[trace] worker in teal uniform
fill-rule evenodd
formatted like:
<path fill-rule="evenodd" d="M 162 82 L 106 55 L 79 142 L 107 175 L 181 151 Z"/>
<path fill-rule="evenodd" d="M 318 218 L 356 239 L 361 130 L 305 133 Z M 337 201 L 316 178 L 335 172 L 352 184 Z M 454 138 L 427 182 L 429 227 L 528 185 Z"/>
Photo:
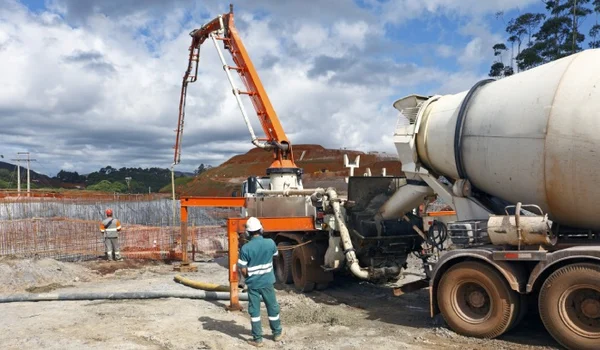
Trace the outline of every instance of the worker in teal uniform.
<path fill-rule="evenodd" d="M 275 243 L 272 239 L 263 237 L 263 228 L 260 220 L 254 217 L 250 217 L 246 223 L 246 230 L 251 239 L 240 249 L 238 264 L 239 270 L 245 278 L 249 302 L 248 311 L 251 318 L 251 326 L 253 339 L 248 341 L 248 343 L 257 347 L 263 347 L 263 343 L 260 310 L 261 297 L 265 304 L 274 341 L 279 341 L 282 337 L 282 329 L 280 321 L 280 308 L 276 298 L 274 286 L 275 280 L 275 276 L 273 270 L 273 257 L 278 255 L 277 247 Z"/>

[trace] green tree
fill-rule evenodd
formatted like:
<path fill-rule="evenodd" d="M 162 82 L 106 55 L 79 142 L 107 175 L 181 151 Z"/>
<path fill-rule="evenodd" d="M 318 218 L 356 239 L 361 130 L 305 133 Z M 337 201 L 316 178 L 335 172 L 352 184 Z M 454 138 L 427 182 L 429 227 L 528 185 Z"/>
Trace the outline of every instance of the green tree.
<path fill-rule="evenodd" d="M 511 61 L 510 59 L 511 64 L 511 68 L 513 67 L 515 58 L 515 54 L 514 50 L 515 42 L 516 44 L 517 42 L 519 54 L 520 53 L 520 49 L 521 41 L 519 37 L 515 35 L 513 35 L 508 38 L 508 42 L 512 43 L 511 44 Z"/>
<path fill-rule="evenodd" d="M 7 169 L 0 169 L 0 179 L 7 181 L 10 181 L 13 173 Z"/>
<path fill-rule="evenodd" d="M 600 0 L 594 0 L 593 4 L 594 8 L 594 11 L 596 15 L 596 19 L 595 23 L 590 30 L 589 34 L 592 39 L 589 43 L 590 48 L 600 48 L 600 24 L 598 20 L 598 18 L 600 14 Z"/>
<path fill-rule="evenodd" d="M 515 19 L 510 21 L 506 29 L 507 33 L 518 37 L 521 42 L 522 38 L 525 34 L 527 37 L 527 45 L 528 47 L 532 45 L 532 39 L 535 31 L 546 16 L 540 13 L 526 13 L 521 15 Z"/>
<path fill-rule="evenodd" d="M 202 162 L 200 165 L 194 172 L 195 175 L 199 175 L 211 168 L 213 167 L 210 165 L 204 165 Z"/>
<path fill-rule="evenodd" d="M 535 35 L 537 41 L 543 44 L 539 53 L 546 63 L 577 52 L 582 50 L 580 45 L 585 39 L 585 35 L 579 32 L 579 22 L 593 12 L 585 5 L 589 4 L 590 0 L 550 0 L 545 2 L 546 8 L 552 16 L 545 21 Z"/>
<path fill-rule="evenodd" d="M 546 6 L 547 15 L 540 13 L 525 13 L 509 21 L 506 30 L 509 35 L 508 40 L 511 44 L 511 69 L 515 64 L 519 71 L 528 69 L 566 56 L 582 50 L 582 44 L 585 40 L 585 35 L 580 32 L 580 25 L 583 19 L 593 12 L 600 13 L 600 0 L 593 0 L 594 12 L 589 7 L 591 0 L 542 0 Z M 592 40 L 589 44 L 590 47 L 600 47 L 600 26 L 597 22 L 590 30 Z M 495 66 L 489 73 L 499 74 L 499 65 L 494 61 Z M 515 71 L 501 72 L 504 77 Z M 526 47 L 522 49 L 522 43 L 526 42 Z M 513 49 L 517 46 L 516 57 Z"/>
<path fill-rule="evenodd" d="M 520 71 L 526 70 L 544 63 L 544 61 L 540 53 L 542 51 L 543 43 L 536 43 L 530 47 L 525 49 L 516 57 L 517 65 Z"/>
<path fill-rule="evenodd" d="M 503 56 L 503 51 L 506 51 L 507 49 L 506 45 L 503 43 L 498 43 L 493 46 L 494 54 L 495 57 L 499 57 L 499 58 L 498 62 L 503 63 L 502 54 Z"/>
<path fill-rule="evenodd" d="M 492 48 L 494 52 L 494 56 L 498 58 L 496 62 L 494 62 L 490 69 L 489 76 L 497 78 L 506 77 L 514 74 L 514 71 L 512 67 L 507 65 L 504 65 L 502 57 L 502 52 L 507 50 L 506 44 L 501 43 L 497 43 Z"/>
<path fill-rule="evenodd" d="M 71 183 L 75 183 L 85 181 L 85 177 L 78 174 L 78 172 L 73 172 L 62 170 L 60 170 L 57 174 L 55 178 L 63 182 Z"/>
<path fill-rule="evenodd" d="M 111 182 L 107 180 L 103 180 L 93 185 L 88 186 L 87 189 L 92 191 L 111 192 L 126 192 L 128 187 L 124 184 L 119 182 Z"/>
<path fill-rule="evenodd" d="M 503 76 L 503 72 L 505 68 L 504 64 L 500 62 L 495 62 L 491 67 L 490 69 L 489 76 L 492 77 L 498 78 Z"/>
<path fill-rule="evenodd" d="M 514 56 L 514 50 L 511 58 L 511 62 L 517 58 L 522 52 L 521 48 L 524 35 L 527 39 L 527 48 L 532 47 L 532 39 L 536 30 L 540 24 L 545 19 L 545 15 L 540 13 L 525 13 L 516 18 L 509 21 L 506 31 L 510 36 L 508 40 L 514 48 L 514 44 L 517 43 L 517 57 Z"/>

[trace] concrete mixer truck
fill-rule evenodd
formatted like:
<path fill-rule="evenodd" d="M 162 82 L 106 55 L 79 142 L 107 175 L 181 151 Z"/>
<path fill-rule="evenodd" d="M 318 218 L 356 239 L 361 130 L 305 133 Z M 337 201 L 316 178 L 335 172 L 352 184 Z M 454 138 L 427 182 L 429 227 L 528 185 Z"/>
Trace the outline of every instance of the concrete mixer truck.
<path fill-rule="evenodd" d="M 395 102 L 394 107 L 401 113 L 393 136 L 406 180 L 383 200 L 377 197 L 389 191 L 380 178 L 350 178 L 345 218 L 351 230 L 363 232 L 370 223 L 379 228 L 379 237 L 391 221 L 405 219 L 407 214 L 434 193 L 456 211 L 457 220 L 442 228 L 453 244 L 434 262 L 424 257 L 430 293 L 432 315 L 441 313 L 449 326 L 462 335 L 491 338 L 499 336 L 519 322 L 528 308 L 537 309 L 546 328 L 555 339 L 569 349 L 600 349 L 600 50 L 588 50 L 498 81 L 484 80 L 474 85 L 469 91 L 447 96 L 408 96 Z M 443 248 L 438 240 L 425 234 L 423 246 Z M 360 212 L 370 211 L 370 215 L 356 215 Z"/>
<path fill-rule="evenodd" d="M 518 324 L 529 310 L 537 309 L 546 328 L 555 339 L 569 349 L 600 349 L 600 159 L 600 50 L 588 50 L 498 81 L 484 80 L 462 93 L 443 96 L 412 95 L 395 101 L 394 106 L 400 113 L 393 137 L 405 177 L 349 177 L 347 198 L 340 199 L 335 189 L 307 189 L 293 188 L 273 190 L 268 177 L 252 177 L 244 184 L 242 193 L 248 198 L 244 215 L 268 217 L 314 216 L 314 230 L 300 232 L 266 232 L 282 246 L 296 249 L 284 250 L 275 264 L 279 282 L 295 284 L 300 291 L 309 291 L 332 280 L 334 271 L 348 270 L 358 278 L 373 281 L 389 280 L 400 273 L 411 253 L 423 260 L 426 278 L 397 289 L 398 294 L 424 287 L 429 287 L 432 316 L 441 313 L 450 328 L 463 335 L 487 338 L 497 337 Z M 455 209 L 457 221 L 434 224 L 424 232 L 423 218 L 414 209 L 429 202 L 435 196 Z"/>
<path fill-rule="evenodd" d="M 242 192 L 248 198 L 246 216 L 311 216 L 315 218 L 314 230 L 302 232 L 268 233 L 282 245 L 297 249 L 285 251 L 275 263 L 279 282 L 292 282 L 304 292 L 333 279 L 331 272 L 347 269 L 358 278 L 373 281 L 389 280 L 400 273 L 410 254 L 416 254 L 423 262 L 426 278 L 397 289 L 399 294 L 421 287 L 429 287 L 432 316 L 441 313 L 450 328 L 463 335 L 487 338 L 497 337 L 518 324 L 529 310 L 537 309 L 546 328 L 556 340 L 569 349 L 600 349 L 600 156 L 600 50 L 588 50 L 497 81 L 485 79 L 463 93 L 443 96 L 410 95 L 392 104 L 400 113 L 394 134 L 394 140 L 405 177 L 349 177 L 347 198 L 340 199 L 335 189 L 286 189 L 273 191 L 268 177 L 248 179 Z M 454 209 L 457 220 L 445 224 L 437 222 L 424 232 L 423 217 L 414 209 L 431 201 L 435 196 Z M 283 197 L 296 209 L 282 203 Z M 277 206 L 266 206 L 270 201 L 277 201 Z"/>

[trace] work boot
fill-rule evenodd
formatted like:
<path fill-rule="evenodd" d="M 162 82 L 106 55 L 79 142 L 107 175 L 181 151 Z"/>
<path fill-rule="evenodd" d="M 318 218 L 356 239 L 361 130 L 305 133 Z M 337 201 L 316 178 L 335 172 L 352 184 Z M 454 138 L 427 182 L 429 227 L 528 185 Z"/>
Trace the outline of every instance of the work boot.
<path fill-rule="evenodd" d="M 123 258 L 121 257 L 119 252 L 116 252 L 115 255 L 115 260 L 118 261 L 123 261 Z"/>
<path fill-rule="evenodd" d="M 282 340 L 283 336 L 283 332 L 279 334 L 273 336 L 273 340 L 274 342 L 278 342 Z"/>
<path fill-rule="evenodd" d="M 252 340 L 248 340 L 247 343 L 250 345 L 257 347 L 263 347 L 264 345 L 265 344 L 261 341 Z"/>
<path fill-rule="evenodd" d="M 106 255 L 107 261 L 113 261 L 112 252 L 107 252 Z"/>

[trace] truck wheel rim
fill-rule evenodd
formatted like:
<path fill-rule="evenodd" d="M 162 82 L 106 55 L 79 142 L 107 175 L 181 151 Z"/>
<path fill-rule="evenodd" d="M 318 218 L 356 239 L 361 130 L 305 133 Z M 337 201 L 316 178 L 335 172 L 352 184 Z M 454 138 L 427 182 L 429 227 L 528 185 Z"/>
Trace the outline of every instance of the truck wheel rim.
<path fill-rule="evenodd" d="M 476 281 L 465 281 L 456 284 L 452 291 L 452 306 L 457 315 L 464 320 L 472 324 L 482 323 L 490 318 L 492 310 L 492 305 L 490 295 L 486 288 Z"/>
<path fill-rule="evenodd" d="M 559 300 L 559 314 L 562 321 L 569 329 L 578 335 L 587 338 L 596 339 L 600 339 L 600 288 L 592 285 L 576 285 L 570 287 L 563 292 Z"/>

